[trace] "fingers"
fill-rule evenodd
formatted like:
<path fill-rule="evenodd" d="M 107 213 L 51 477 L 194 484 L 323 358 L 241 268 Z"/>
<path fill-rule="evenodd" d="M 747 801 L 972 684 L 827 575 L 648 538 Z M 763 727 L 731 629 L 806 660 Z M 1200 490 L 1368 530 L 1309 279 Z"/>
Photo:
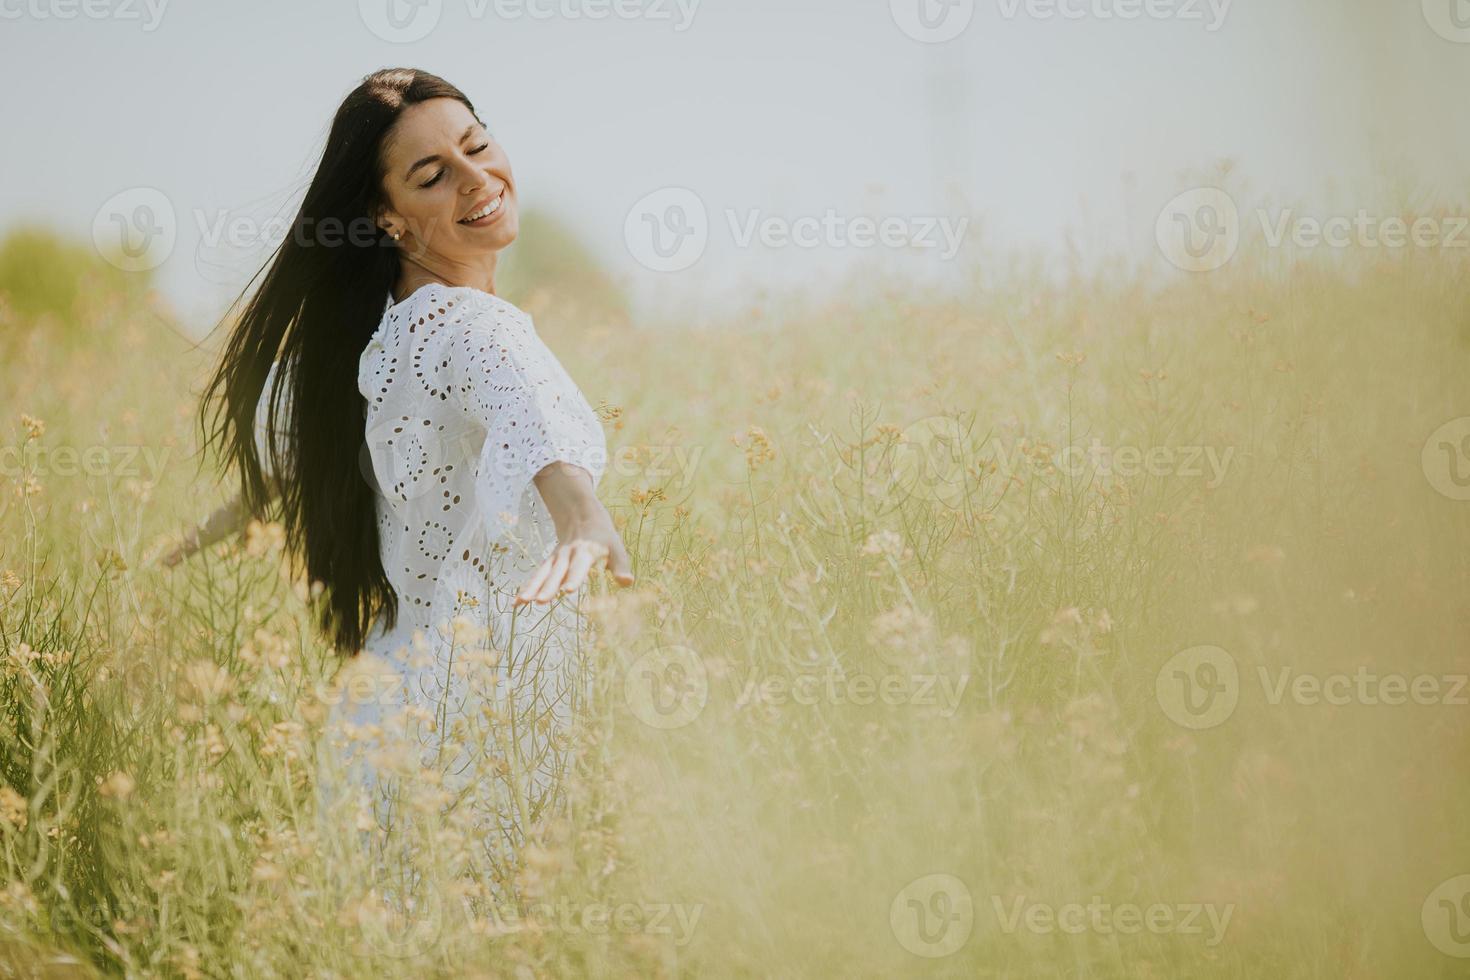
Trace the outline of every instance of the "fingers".
<path fill-rule="evenodd" d="M 605 546 L 590 545 L 577 548 L 569 566 L 563 588 L 567 593 L 574 592 L 582 585 L 586 578 L 588 572 L 595 562 L 605 557 L 607 550 Z"/>
<path fill-rule="evenodd" d="M 545 603 L 555 596 L 563 578 L 569 561 L 570 549 L 564 547 L 558 549 L 553 557 L 550 571 L 540 586 L 532 595 L 533 602 Z"/>
<path fill-rule="evenodd" d="M 554 566 L 556 554 L 547 558 L 529 579 L 523 585 L 516 595 L 515 604 L 519 605 L 532 601 Z"/>
<path fill-rule="evenodd" d="M 535 595 L 535 600 L 542 603 L 549 602 L 558 595 L 573 553 L 573 548 L 569 546 L 558 549 L 550 574 Z"/>
<path fill-rule="evenodd" d="M 584 584 L 592 568 L 604 563 L 617 582 L 624 586 L 631 585 L 635 580 L 629 555 L 620 539 L 614 538 L 612 546 L 595 541 L 579 540 L 562 546 L 540 566 L 518 591 L 513 603 L 517 606 L 530 602 L 547 603 L 565 593 L 574 592 Z"/>
<path fill-rule="evenodd" d="M 622 541 L 618 539 L 613 548 L 608 563 L 608 567 L 618 584 L 625 586 L 631 585 L 635 581 L 629 556 Z"/>
<path fill-rule="evenodd" d="M 543 568 L 546 570 L 544 576 L 538 576 L 540 583 L 528 583 L 528 587 L 522 589 L 522 593 L 530 601 L 541 603 L 547 602 L 557 594 L 557 590 L 563 580 L 570 556 L 570 546 L 563 546 L 558 548 Z"/>
<path fill-rule="evenodd" d="M 536 601 L 549 602 L 564 593 L 573 592 L 584 582 L 587 570 L 594 562 L 605 558 L 609 548 L 600 542 L 579 540 L 563 548 L 564 561 L 559 561 L 558 565 L 536 595 Z"/>

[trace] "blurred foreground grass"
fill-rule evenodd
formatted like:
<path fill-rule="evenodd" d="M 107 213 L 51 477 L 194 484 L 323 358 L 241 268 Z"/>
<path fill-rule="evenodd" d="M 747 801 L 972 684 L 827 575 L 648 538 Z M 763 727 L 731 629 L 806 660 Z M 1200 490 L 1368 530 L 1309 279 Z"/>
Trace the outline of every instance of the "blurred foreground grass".
<path fill-rule="evenodd" d="M 1118 276 L 1051 284 L 1017 270 L 942 302 L 873 280 L 831 306 L 694 333 L 537 315 L 543 333 L 606 420 L 613 457 L 602 486 L 641 576 L 636 588 L 585 597 L 595 688 L 564 810 L 523 829 L 529 843 L 506 859 L 511 901 L 451 873 L 479 843 L 448 818 L 431 845 L 437 882 L 406 920 L 386 908 L 368 867 L 318 821 L 311 747 L 341 686 L 269 527 L 166 573 L 140 562 L 160 536 L 215 504 L 228 489 L 201 478 L 191 414 L 206 356 L 181 342 L 146 295 L 90 287 L 62 314 L 5 307 L 0 500 L 0 959 L 21 975 L 334 976 L 810 976 L 1355 977 L 1463 975 L 1470 935 L 1470 789 L 1464 777 L 1470 741 L 1470 492 L 1470 426 L 1431 433 L 1469 414 L 1463 266 L 1442 256 L 1362 254 L 1286 266 L 1251 261 L 1154 289 Z"/>

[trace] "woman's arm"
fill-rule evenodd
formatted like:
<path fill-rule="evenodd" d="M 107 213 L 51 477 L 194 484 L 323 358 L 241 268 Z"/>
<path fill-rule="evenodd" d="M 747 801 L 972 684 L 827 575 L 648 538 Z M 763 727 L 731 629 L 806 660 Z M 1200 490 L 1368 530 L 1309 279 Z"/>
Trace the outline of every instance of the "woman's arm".
<path fill-rule="evenodd" d="M 604 563 L 619 584 L 630 585 L 634 580 L 630 559 L 606 509 L 595 495 L 591 474 L 583 468 L 558 460 L 541 469 L 534 477 L 534 482 L 554 522 L 559 544 L 557 548 L 517 592 L 514 606 L 529 602 L 548 603 L 564 592 L 573 592 L 584 582 L 589 571 L 595 565 Z"/>
<path fill-rule="evenodd" d="M 203 521 L 185 529 L 178 544 L 158 560 L 165 567 L 173 567 L 192 554 L 244 529 L 251 515 L 246 507 L 240 494 L 236 494 L 232 499 L 214 511 Z M 278 494 L 278 487 L 273 479 L 267 478 L 267 486 L 272 498 Z"/>

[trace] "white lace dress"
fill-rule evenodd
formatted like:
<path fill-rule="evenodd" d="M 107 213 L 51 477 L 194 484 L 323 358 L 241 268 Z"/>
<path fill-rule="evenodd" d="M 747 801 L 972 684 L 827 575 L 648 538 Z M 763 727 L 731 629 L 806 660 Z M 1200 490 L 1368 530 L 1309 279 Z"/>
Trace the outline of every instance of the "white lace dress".
<path fill-rule="evenodd" d="M 546 806 L 566 759 L 566 729 L 584 690 L 576 606 L 580 591 L 545 605 L 510 606 L 516 590 L 556 546 L 554 524 L 532 480 L 539 470 L 558 459 L 583 467 L 599 483 L 608 458 L 603 430 L 590 405 L 519 307 L 476 288 L 429 284 L 388 308 L 359 360 L 358 387 L 365 401 L 366 457 L 361 468 L 375 480 L 382 563 L 398 597 L 398 623 L 390 631 L 380 617 L 331 706 L 320 761 L 324 808 L 338 799 L 342 773 L 367 792 L 383 832 L 400 822 L 394 797 L 411 784 L 420 804 L 437 783 L 441 802 L 477 813 L 474 825 L 492 846 L 513 847 Z M 266 410 L 275 367 L 257 409 L 257 444 L 265 465 Z M 414 770 L 440 774 L 404 784 Z"/>

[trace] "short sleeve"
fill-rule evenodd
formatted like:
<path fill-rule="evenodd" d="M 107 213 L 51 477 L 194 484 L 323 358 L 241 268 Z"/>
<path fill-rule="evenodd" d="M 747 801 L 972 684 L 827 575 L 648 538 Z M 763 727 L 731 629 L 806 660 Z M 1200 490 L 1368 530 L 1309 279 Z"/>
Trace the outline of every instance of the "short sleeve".
<path fill-rule="evenodd" d="M 450 391 L 464 412 L 483 425 L 486 434 L 475 477 L 475 499 L 492 539 L 545 511 L 532 482 L 538 472 L 553 461 L 565 461 L 589 471 L 595 489 L 606 467 L 606 437 L 594 411 L 559 361 L 538 336 L 528 316 L 497 309 L 458 325 L 450 340 L 447 355 Z"/>
<path fill-rule="evenodd" d="M 255 448 L 263 473 L 268 479 L 276 476 L 270 449 L 269 409 L 272 389 L 277 379 L 279 362 L 273 362 L 258 400 L 254 420 L 254 434 Z M 277 426 L 283 426 L 290 417 L 290 392 L 289 388 L 282 390 L 277 413 Z M 278 428 L 275 434 L 276 451 L 283 453 L 289 452 L 289 442 L 284 431 Z"/>

